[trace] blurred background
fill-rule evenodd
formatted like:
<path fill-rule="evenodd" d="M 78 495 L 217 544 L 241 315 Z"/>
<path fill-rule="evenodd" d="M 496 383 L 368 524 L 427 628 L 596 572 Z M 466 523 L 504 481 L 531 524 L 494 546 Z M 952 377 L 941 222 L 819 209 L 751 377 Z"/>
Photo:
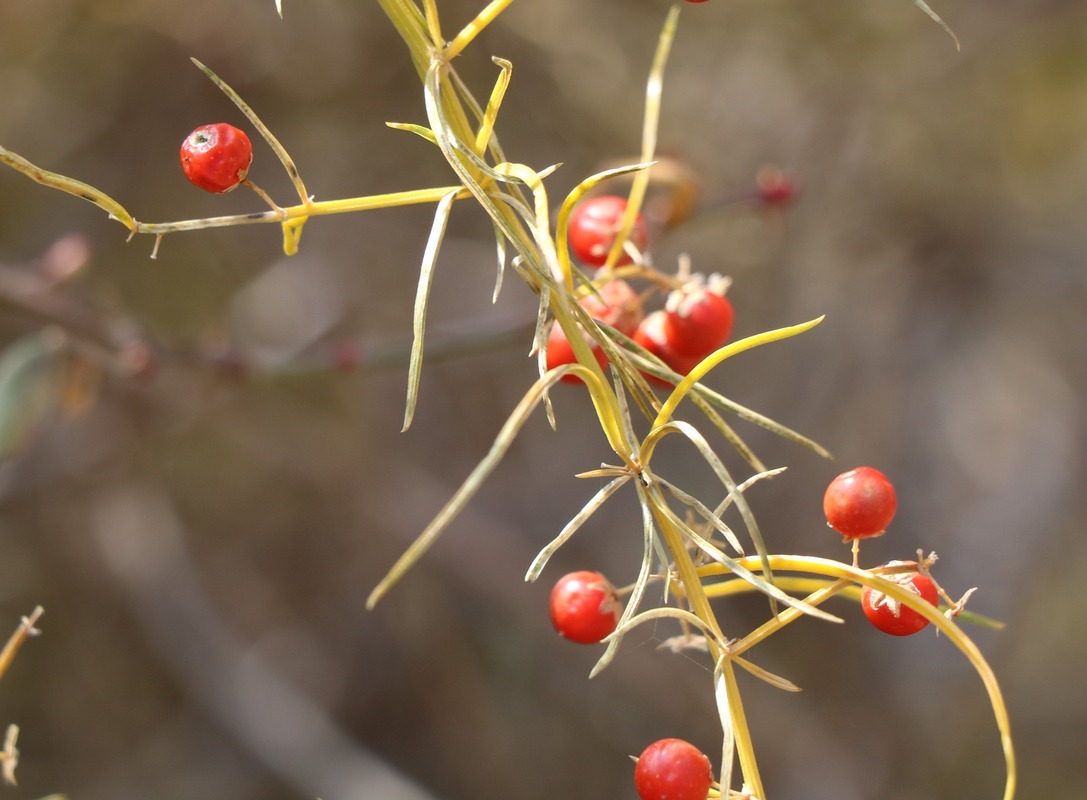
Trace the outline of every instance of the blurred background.
<path fill-rule="evenodd" d="M 556 557 L 537 585 L 522 582 L 529 561 L 597 488 L 572 476 L 609 458 L 585 395 L 569 386 L 554 392 L 558 431 L 534 416 L 496 475 L 430 553 L 372 613 L 364 598 L 480 458 L 536 373 L 528 352 L 536 300 L 511 272 L 496 304 L 491 226 L 471 204 L 457 205 L 436 274 L 419 408 L 411 431 L 401 434 L 413 292 L 433 209 L 414 207 L 310 220 L 298 256 L 285 259 L 276 227 L 256 226 L 170 235 L 153 261 L 149 236 L 133 241 L 98 209 L 1 168 L 0 173 L 0 338 L 30 377 L 45 374 L 66 345 L 83 366 L 60 385 L 34 377 L 4 391 L 6 408 L 47 386 L 41 413 L 11 422 L 28 435 L 0 464 L 0 630 L 42 604 L 41 637 L 28 643 L 0 685 L 0 723 L 21 726 L 18 799 L 62 792 L 78 800 L 355 798 L 634 797 L 629 756 L 660 736 L 689 738 L 718 760 L 720 734 L 705 660 L 658 651 L 674 627 L 639 628 L 608 671 L 586 680 L 599 651 L 559 640 L 545 611 L 551 583 L 568 568 L 602 569 L 619 585 L 636 576 L 641 540 L 636 502 L 622 492 Z M 863 547 L 867 564 L 937 550 L 937 578 L 955 594 L 978 585 L 971 608 L 1006 621 L 1006 630 L 975 632 L 1006 693 L 1020 758 L 1020 798 L 1082 798 L 1086 714 L 1083 570 L 1087 569 L 1084 433 L 1087 190 L 1087 6 L 1071 0 L 998 0 L 933 4 L 962 39 L 962 51 L 910 2 L 720 0 L 684 7 L 665 84 L 660 148 L 701 179 L 701 211 L 656 242 L 654 263 L 667 269 L 688 252 L 696 270 L 732 275 L 737 337 L 827 314 L 811 334 L 737 357 L 712 375 L 713 387 L 826 445 L 833 462 L 749 425 L 736 426 L 768 465 L 790 469 L 748 493 L 771 551 L 849 558 L 821 518 L 821 493 L 832 476 L 860 463 L 880 467 L 897 485 L 900 511 L 888 535 Z M 98 186 L 147 222 L 261 210 L 252 192 L 207 196 L 183 180 L 176 148 L 196 125 L 244 119 L 188 60 L 199 57 L 238 90 L 284 142 L 317 200 L 443 185 L 453 180 L 436 149 L 384 121 L 425 123 L 422 95 L 405 50 L 375 3 L 287 0 L 281 21 L 271 0 L 39 0 L 0 8 L 0 143 L 37 164 Z M 843 600 L 844 626 L 799 623 L 753 652 L 754 661 L 804 687 L 797 696 L 745 679 L 746 704 L 769 797 L 847 800 L 999 797 L 1004 773 L 991 711 L 972 667 L 935 633 L 889 641 Z M 602 164 L 636 159 L 648 65 L 668 4 L 651 0 L 519 0 L 456 63 L 478 97 L 486 97 L 497 74 L 491 54 L 515 63 L 497 131 L 510 158 L 538 169 L 564 162 L 548 183 L 553 202 Z M 767 163 L 786 171 L 802 190 L 787 210 L 735 204 Z M 673 443 L 660 452 L 673 479 L 707 499 L 720 496 L 700 459 Z M 294 195 L 272 152 L 258 140 L 251 178 L 285 204 Z M 741 635 L 766 617 L 766 603 L 751 599 L 720 606 L 727 634 Z M 445 31 L 456 31 L 482 3 L 441 0 Z"/>

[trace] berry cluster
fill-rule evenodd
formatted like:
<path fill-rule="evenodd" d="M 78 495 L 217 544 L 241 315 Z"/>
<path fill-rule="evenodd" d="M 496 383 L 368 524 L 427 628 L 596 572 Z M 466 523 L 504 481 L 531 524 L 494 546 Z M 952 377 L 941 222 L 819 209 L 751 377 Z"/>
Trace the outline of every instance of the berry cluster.
<path fill-rule="evenodd" d="M 866 465 L 844 472 L 832 480 L 825 493 L 823 503 L 827 524 L 856 546 L 860 539 L 882 535 L 894 516 L 897 508 L 897 498 L 893 485 L 881 471 Z M 861 594 L 861 606 L 866 617 L 879 631 L 897 636 L 909 636 L 929 626 L 929 620 L 914 609 L 876 588 L 865 586 Z M 940 589 L 928 574 L 916 571 L 889 573 L 884 577 L 934 606 L 939 605 Z M 953 605 L 950 613 L 958 614 L 964 599 Z M 888 562 L 884 567 L 901 567 L 905 562 Z"/>
<path fill-rule="evenodd" d="M 555 630 L 566 639 L 583 644 L 598 644 L 616 630 L 621 610 L 619 594 L 614 585 L 600 572 L 583 570 L 563 575 L 552 588 L 549 605 L 550 617 Z M 860 467 L 841 474 L 830 483 L 825 493 L 824 508 L 828 524 L 851 542 L 883 533 L 896 511 L 896 498 L 893 486 L 883 473 L 871 467 Z M 636 760 L 634 781 L 641 800 L 705 800 L 714 784 L 710 761 L 697 747 L 681 739 L 667 738 L 651 743 Z M 867 584 L 862 590 L 860 600 L 864 616 L 879 630 L 893 636 L 909 636 L 929 626 L 929 620 L 905 602 Z M 893 561 L 877 571 L 886 580 L 936 607 L 942 592 L 923 566 L 920 572 L 905 562 Z M 613 322 L 621 316 L 598 297 L 592 309 Z M 961 600 L 949 613 L 956 614 L 961 607 Z"/>
<path fill-rule="evenodd" d="M 630 265 L 637 259 L 645 276 L 655 283 L 655 288 L 666 287 L 667 297 L 663 308 L 646 314 L 643 298 L 625 280 L 618 278 L 607 280 L 580 298 L 579 305 L 595 320 L 613 328 L 659 359 L 680 376 L 686 375 L 709 354 L 726 344 L 732 331 L 734 316 L 733 305 L 726 295 L 730 280 L 716 274 L 708 277 L 698 274 L 672 278 L 661 275 L 644 263 L 643 252 L 649 241 L 644 217 L 638 214 L 616 266 Z M 614 245 L 627 205 L 626 198 L 608 195 L 590 198 L 576 206 L 570 219 L 568 240 L 571 252 L 587 269 L 594 270 L 605 265 L 608 254 Z M 556 324 L 551 329 L 547 344 L 546 368 L 550 369 L 576 361 L 574 351 L 564 331 Z M 607 364 L 607 358 L 597 341 L 584 334 L 601 368 Z M 564 376 L 563 381 L 579 383 L 577 376 Z M 664 386 L 672 385 L 653 376 L 646 377 Z"/>

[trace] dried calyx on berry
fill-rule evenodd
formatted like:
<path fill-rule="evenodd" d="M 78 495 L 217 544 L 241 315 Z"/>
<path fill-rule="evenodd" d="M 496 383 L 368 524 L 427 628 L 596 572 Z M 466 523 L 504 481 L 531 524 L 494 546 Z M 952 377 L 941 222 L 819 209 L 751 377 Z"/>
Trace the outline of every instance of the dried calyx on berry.
<path fill-rule="evenodd" d="M 731 334 L 734 318 L 734 313 L 731 301 L 725 296 L 732 279 L 716 273 L 706 277 L 696 272 L 682 286 L 669 294 L 665 306 L 667 315 L 665 330 L 670 348 L 678 353 L 705 356 L 724 345 Z"/>

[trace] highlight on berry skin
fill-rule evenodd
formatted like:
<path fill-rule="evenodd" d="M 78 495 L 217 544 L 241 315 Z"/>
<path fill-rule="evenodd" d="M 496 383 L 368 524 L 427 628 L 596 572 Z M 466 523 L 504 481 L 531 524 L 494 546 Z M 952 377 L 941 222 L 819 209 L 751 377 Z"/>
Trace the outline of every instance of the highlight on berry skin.
<path fill-rule="evenodd" d="M 713 783 L 711 765 L 707 756 L 691 743 L 678 738 L 666 738 L 651 743 L 637 759 L 634 775 L 635 787 L 641 800 L 705 800 Z"/>
<path fill-rule="evenodd" d="M 882 472 L 871 467 L 862 466 L 840 474 L 829 485 L 824 495 L 823 506 L 828 525 L 850 540 L 872 537 L 883 533 L 894 517 L 897 505 L 896 493 L 892 484 Z"/>
<path fill-rule="evenodd" d="M 183 171 L 189 181 L 199 188 L 212 193 L 224 193 L 232 190 L 245 180 L 253 158 L 252 146 L 249 138 L 245 132 L 227 123 L 215 123 L 198 127 L 185 138 L 180 149 L 180 160 Z"/>
<path fill-rule="evenodd" d="M 912 608 L 869 586 L 864 586 L 861 597 L 861 604 L 863 612 L 871 624 L 879 630 L 890 635 L 899 636 L 909 636 L 921 631 L 930 624 L 929 620 Z M 930 578 L 918 572 L 912 572 L 885 576 L 890 580 L 922 598 L 935 607 L 939 604 L 938 588 Z"/>
<path fill-rule="evenodd" d="M 551 620 L 556 631 L 565 638 L 581 644 L 597 644 L 616 629 L 621 609 L 614 586 L 601 572 L 583 570 L 570 573 L 560 578 L 553 588 L 550 597 L 549 607 Z"/>
<path fill-rule="evenodd" d="M 627 208 L 627 198 L 611 195 L 603 195 L 584 199 L 574 209 L 570 218 L 568 237 L 570 250 L 581 263 L 592 268 L 598 268 L 605 264 Z M 646 249 L 648 242 L 648 230 L 643 216 L 639 213 L 629 235 L 629 242 L 641 251 Z M 631 263 L 632 259 L 624 251 L 615 266 Z"/>

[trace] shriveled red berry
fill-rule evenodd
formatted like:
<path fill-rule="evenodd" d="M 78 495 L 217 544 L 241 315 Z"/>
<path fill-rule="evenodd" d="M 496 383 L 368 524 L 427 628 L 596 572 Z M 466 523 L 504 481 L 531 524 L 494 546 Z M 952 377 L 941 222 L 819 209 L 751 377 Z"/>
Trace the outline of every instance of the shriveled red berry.
<path fill-rule="evenodd" d="M 828 524 L 847 539 L 857 539 L 882 534 L 895 515 L 897 501 L 894 487 L 883 473 L 873 468 L 864 466 L 846 472 L 836 477 L 829 485 L 824 496 L 823 507 Z"/>
<path fill-rule="evenodd" d="M 570 248 L 577 259 L 587 266 L 599 267 L 605 264 L 627 208 L 627 201 L 624 197 L 605 195 L 582 200 L 574 209 L 569 220 L 568 239 Z M 642 215 L 638 214 L 628 240 L 640 250 L 644 250 L 648 240 L 647 226 Z M 618 258 L 617 265 L 631 263 L 631 258 L 625 253 Z"/>
<path fill-rule="evenodd" d="M 180 147 L 181 166 L 188 180 L 198 187 L 212 193 L 222 193 L 232 190 L 245 179 L 252 161 L 252 145 L 247 135 L 241 130 L 224 122 L 200 126 L 187 136 Z"/>
<path fill-rule="evenodd" d="M 620 612 L 620 605 L 614 587 L 602 573 L 591 571 L 578 571 L 562 576 L 552 589 L 549 605 L 550 616 L 553 626 L 560 635 L 572 641 L 585 644 L 597 643 L 616 629 Z"/>
<path fill-rule="evenodd" d="M 862 591 L 861 601 L 862 609 L 866 617 L 876 628 L 885 633 L 897 636 L 907 636 L 918 632 L 929 625 L 929 620 L 910 607 L 871 587 L 865 586 Z M 934 583 L 926 576 L 917 572 L 889 575 L 885 577 L 916 594 L 934 606 L 938 605 L 938 591 Z"/>
<path fill-rule="evenodd" d="M 725 344 L 731 334 L 734 318 L 733 306 L 724 293 L 728 285 L 727 279 L 714 274 L 708 282 L 701 279 L 692 281 L 671 293 L 666 303 L 667 315 L 664 330 L 669 348 L 674 352 L 702 358 Z"/>
<path fill-rule="evenodd" d="M 636 762 L 634 777 L 636 790 L 642 800 L 705 800 L 713 781 L 710 760 L 698 748 L 685 740 L 669 738 L 655 741 L 645 749 Z"/>
<path fill-rule="evenodd" d="M 705 356 L 693 356 L 676 352 L 672 348 L 666 332 L 667 320 L 667 311 L 659 310 L 651 313 L 644 318 L 632 336 L 633 340 L 660 359 L 673 370 L 681 375 L 687 375 Z M 674 385 L 646 373 L 647 378 L 658 385 L 667 386 Z"/>

